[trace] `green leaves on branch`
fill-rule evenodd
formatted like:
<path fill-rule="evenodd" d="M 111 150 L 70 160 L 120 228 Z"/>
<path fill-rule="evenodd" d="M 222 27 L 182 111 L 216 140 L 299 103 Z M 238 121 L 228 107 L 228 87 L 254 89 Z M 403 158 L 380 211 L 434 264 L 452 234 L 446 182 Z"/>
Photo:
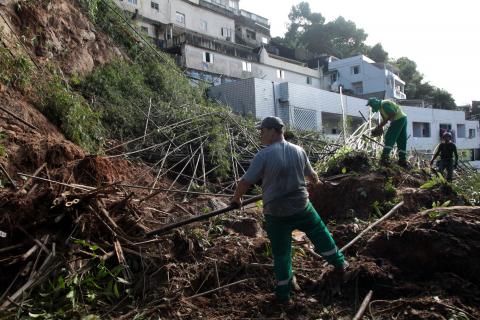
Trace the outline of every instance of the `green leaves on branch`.
<path fill-rule="evenodd" d="M 101 148 L 104 138 L 104 129 L 100 119 L 100 114 L 92 109 L 82 96 L 72 91 L 69 85 L 64 83 L 58 75 L 54 74 L 51 79 L 46 79 L 39 87 L 37 92 L 39 99 L 36 104 L 40 111 L 54 124 L 59 127 L 68 139 L 84 148 L 91 153 L 95 153 Z"/>

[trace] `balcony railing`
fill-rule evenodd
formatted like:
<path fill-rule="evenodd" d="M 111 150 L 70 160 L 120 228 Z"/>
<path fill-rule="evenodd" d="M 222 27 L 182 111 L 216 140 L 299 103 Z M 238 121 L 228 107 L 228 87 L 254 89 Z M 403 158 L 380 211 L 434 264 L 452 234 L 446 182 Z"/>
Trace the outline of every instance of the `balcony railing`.
<path fill-rule="evenodd" d="M 394 90 L 395 98 L 400 99 L 406 99 L 406 94 L 403 92 L 399 90 Z"/>
<path fill-rule="evenodd" d="M 257 54 L 253 52 L 250 48 L 230 42 L 218 39 L 197 33 L 189 31 L 184 33 L 173 37 L 173 46 L 179 46 L 185 44 L 189 44 L 193 46 L 202 48 L 223 54 L 230 56 L 238 57 L 249 61 L 258 62 L 259 58 Z"/>

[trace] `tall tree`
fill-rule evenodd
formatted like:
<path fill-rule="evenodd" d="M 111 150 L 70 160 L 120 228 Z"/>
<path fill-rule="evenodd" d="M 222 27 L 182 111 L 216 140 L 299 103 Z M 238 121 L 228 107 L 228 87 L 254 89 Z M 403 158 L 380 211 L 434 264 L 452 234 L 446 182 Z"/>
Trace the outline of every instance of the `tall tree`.
<path fill-rule="evenodd" d="M 378 63 L 384 63 L 388 62 L 388 52 L 385 51 L 381 43 L 376 43 L 373 47 L 369 48 L 366 51 L 366 55 L 373 60 Z"/>
<path fill-rule="evenodd" d="M 308 49 L 314 52 L 331 54 L 341 58 L 345 58 L 354 55 L 362 53 L 365 47 L 364 41 L 366 40 L 367 36 L 363 29 L 357 28 L 354 22 L 346 19 L 341 16 L 336 19 L 325 24 L 313 24 L 307 27 L 300 37 L 300 43 L 304 44 Z"/>
<path fill-rule="evenodd" d="M 292 7 L 288 17 L 290 21 L 288 25 L 288 30 L 284 36 L 285 42 L 289 44 L 293 47 L 297 46 L 301 42 L 301 37 L 307 28 L 308 28 L 312 25 L 323 25 L 326 19 L 319 13 L 313 13 L 308 2 L 301 2 L 297 5 Z"/>

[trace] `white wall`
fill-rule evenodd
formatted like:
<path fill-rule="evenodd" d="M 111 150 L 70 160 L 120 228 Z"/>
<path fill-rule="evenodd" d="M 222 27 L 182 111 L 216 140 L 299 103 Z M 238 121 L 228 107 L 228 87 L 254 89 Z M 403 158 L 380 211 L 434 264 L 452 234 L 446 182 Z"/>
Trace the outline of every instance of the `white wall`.
<path fill-rule="evenodd" d="M 466 149 L 480 149 L 480 128 L 478 122 L 465 120 L 465 112 L 404 106 L 402 108 L 408 117 L 407 134 L 409 138 L 407 147 L 409 150 L 432 151 L 440 141 L 439 126 L 444 123 L 451 124 L 454 129 L 460 124 L 466 124 L 466 138 L 457 138 L 456 143 L 459 150 Z M 321 131 L 322 117 L 322 112 L 342 114 L 342 109 L 339 94 L 302 85 L 283 82 L 285 83 L 275 83 L 275 98 L 284 101 L 277 104 L 277 114 L 287 123 L 291 122 L 291 111 L 293 107 L 316 111 L 317 122 Z M 273 90 L 271 81 L 255 79 L 255 89 L 260 88 L 264 89 L 255 91 L 255 103 L 257 109 L 261 108 L 261 112 L 255 114 L 260 118 L 270 115 L 276 115 L 273 106 Z M 344 105 L 347 115 L 359 117 L 361 112 L 367 119 L 371 109 L 366 106 L 366 100 L 348 96 L 344 96 Z M 421 138 L 413 137 L 413 122 L 430 122 L 430 137 Z M 468 139 L 469 129 L 476 129 L 476 135 L 474 139 Z M 240 95 L 245 93 L 232 89 L 233 95 Z M 222 92 L 224 85 L 216 87 L 217 92 Z M 228 84 L 229 88 L 234 88 L 237 82 Z M 262 105 L 257 105 L 258 101 L 262 101 Z M 266 107 L 270 102 L 271 108 Z"/>
<path fill-rule="evenodd" d="M 216 38 L 226 40 L 226 36 L 222 36 L 222 28 L 227 28 L 231 30 L 231 37 L 230 42 L 234 42 L 235 24 L 233 19 L 195 5 L 183 1 L 175 0 L 177 1 L 171 0 L 171 22 L 180 28 L 184 28 Z M 179 24 L 176 20 L 176 11 L 185 14 L 185 25 Z M 201 22 L 203 21 L 207 22 L 207 31 L 201 30 Z"/>
<path fill-rule="evenodd" d="M 118 6 L 125 10 L 132 12 L 134 12 L 137 8 L 139 15 L 155 21 L 158 21 L 164 24 L 170 23 L 170 4 L 169 4 L 172 0 L 167 1 L 163 0 L 137 0 L 137 5 L 135 5 L 128 3 L 128 0 L 115 0 Z M 159 12 L 151 8 L 151 2 L 153 1 L 159 4 Z"/>
<path fill-rule="evenodd" d="M 278 60 L 276 63 L 271 62 L 277 59 L 269 59 L 270 64 L 275 64 L 275 66 L 267 65 L 260 63 L 248 61 L 235 57 L 225 55 L 205 49 L 194 47 L 186 44 L 184 48 L 186 67 L 207 72 L 225 75 L 229 77 L 244 79 L 252 77 L 271 81 L 276 81 L 281 82 L 286 81 L 316 88 L 320 87 L 321 79 L 317 70 L 306 68 L 300 69 L 292 67 L 290 63 L 283 62 Z M 211 52 L 214 57 L 214 63 L 204 63 L 203 58 L 205 52 Z M 252 72 L 243 71 L 242 66 L 242 62 L 250 62 Z M 285 79 L 279 79 L 277 76 L 277 69 L 285 70 Z M 312 80 L 312 84 L 308 85 L 306 81 L 308 75 Z M 300 74 L 295 71 L 301 71 L 308 72 L 308 74 Z M 312 76 L 317 74 L 317 78 Z M 279 69 L 276 65 L 281 66 Z"/>
<path fill-rule="evenodd" d="M 331 62 L 329 65 L 329 71 L 336 70 L 338 73 L 338 82 L 346 89 L 352 89 L 351 84 L 355 82 L 363 82 L 363 94 L 373 93 L 377 92 L 386 91 L 386 97 L 390 98 L 395 97 L 393 84 L 387 84 L 387 78 L 394 78 L 398 81 L 402 80 L 390 71 L 385 69 L 381 69 L 373 65 L 374 61 L 365 56 L 358 56 Z M 352 67 L 360 65 L 360 73 L 356 74 L 352 74 Z"/>

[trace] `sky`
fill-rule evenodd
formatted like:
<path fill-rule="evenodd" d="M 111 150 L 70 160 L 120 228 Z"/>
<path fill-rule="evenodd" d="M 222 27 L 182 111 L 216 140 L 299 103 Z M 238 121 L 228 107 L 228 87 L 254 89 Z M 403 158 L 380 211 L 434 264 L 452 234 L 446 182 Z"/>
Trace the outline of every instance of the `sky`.
<path fill-rule="evenodd" d="M 459 0 L 453 1 L 439 0 L 435 1 L 415 0 L 392 1 L 388 0 L 347 0 L 339 1 L 309 0 L 312 11 L 321 13 L 328 21 L 333 20 L 340 15 L 356 23 L 357 28 L 363 28 L 368 35 L 366 43 L 372 46 L 380 41 L 391 58 L 407 57 L 417 62 L 417 68 L 431 84 L 451 92 L 458 105 L 470 104 L 472 100 L 480 100 L 480 2 L 472 0 Z M 288 16 L 292 5 L 298 4 L 301 0 L 239 0 L 241 8 L 270 19 L 272 37 L 281 36 L 285 33 Z"/>

